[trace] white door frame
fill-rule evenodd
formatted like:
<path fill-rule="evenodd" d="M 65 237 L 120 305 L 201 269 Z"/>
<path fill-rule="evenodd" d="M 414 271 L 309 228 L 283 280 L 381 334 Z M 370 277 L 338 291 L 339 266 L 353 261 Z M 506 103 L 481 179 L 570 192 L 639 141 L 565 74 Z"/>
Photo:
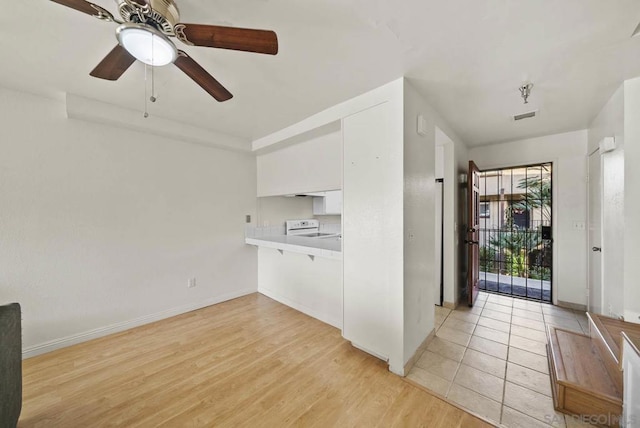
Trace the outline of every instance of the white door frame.
<path fill-rule="evenodd" d="M 604 314 L 604 291 L 605 287 L 604 278 L 604 268 L 602 264 L 602 257 L 600 252 L 599 286 L 600 290 L 599 296 L 600 304 L 600 308 L 594 308 L 592 304 L 595 299 L 591 285 L 592 284 L 591 271 L 592 266 L 593 248 L 598 247 L 602 248 L 603 236 L 603 213 L 602 198 L 603 194 L 602 177 L 602 158 L 598 147 L 593 152 L 589 153 L 587 162 L 588 170 L 587 197 L 587 216 L 588 222 L 587 239 L 588 243 L 587 260 L 587 310 L 596 312 L 600 314 Z M 600 216 L 599 225 L 599 243 L 592 240 L 591 226 L 592 222 L 591 209 L 592 204 L 591 187 L 594 182 L 594 177 L 591 170 L 591 156 L 598 156 L 599 160 L 599 167 L 597 181 L 599 188 L 599 210 Z"/>

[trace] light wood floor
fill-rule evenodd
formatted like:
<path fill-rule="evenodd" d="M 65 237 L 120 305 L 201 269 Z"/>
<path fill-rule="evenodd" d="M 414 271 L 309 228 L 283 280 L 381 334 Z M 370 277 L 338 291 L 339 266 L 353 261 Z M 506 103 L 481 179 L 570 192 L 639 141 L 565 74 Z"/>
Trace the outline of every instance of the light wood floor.
<path fill-rule="evenodd" d="M 24 361 L 24 398 L 19 427 L 186 426 L 239 426 L 262 427 L 303 426 L 316 427 L 345 426 L 373 426 L 483 427 L 487 424 L 391 374 L 384 363 L 354 348 L 342 338 L 338 330 L 258 294 L 248 296 L 33 358 Z"/>

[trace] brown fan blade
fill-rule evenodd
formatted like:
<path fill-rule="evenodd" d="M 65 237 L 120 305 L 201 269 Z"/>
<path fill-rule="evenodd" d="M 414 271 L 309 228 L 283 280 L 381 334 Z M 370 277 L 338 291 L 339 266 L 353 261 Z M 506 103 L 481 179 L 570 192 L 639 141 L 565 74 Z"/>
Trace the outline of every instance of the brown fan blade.
<path fill-rule="evenodd" d="M 178 57 L 175 61 L 174 64 L 206 91 L 218 101 L 222 102 L 230 99 L 234 96 L 203 68 L 183 51 L 178 51 L 179 53 Z"/>
<path fill-rule="evenodd" d="M 103 79 L 115 81 L 135 62 L 135 58 L 130 54 L 121 45 L 117 45 L 92 71 L 90 74 L 91 76 Z"/>
<path fill-rule="evenodd" d="M 98 9 L 94 8 L 93 3 L 83 0 L 50 0 L 56 3 L 66 6 L 79 11 L 90 15 L 95 16 L 99 14 Z M 103 8 L 97 7 L 101 10 Z"/>
<path fill-rule="evenodd" d="M 278 42 L 276 33 L 268 30 L 260 30 L 218 26 L 193 24 L 177 24 L 174 28 L 177 38 L 189 45 L 202 46 L 243 51 L 275 55 L 278 51 Z"/>

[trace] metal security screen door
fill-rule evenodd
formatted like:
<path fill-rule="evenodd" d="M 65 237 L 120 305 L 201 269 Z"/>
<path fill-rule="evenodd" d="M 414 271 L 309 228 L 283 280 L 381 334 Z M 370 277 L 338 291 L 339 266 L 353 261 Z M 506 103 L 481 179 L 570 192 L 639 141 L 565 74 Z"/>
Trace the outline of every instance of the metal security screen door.
<path fill-rule="evenodd" d="M 480 222 L 479 235 L 480 289 L 520 297 L 548 302 L 552 302 L 552 163 L 545 163 L 536 165 L 487 171 L 480 172 L 480 201 L 479 212 Z"/>

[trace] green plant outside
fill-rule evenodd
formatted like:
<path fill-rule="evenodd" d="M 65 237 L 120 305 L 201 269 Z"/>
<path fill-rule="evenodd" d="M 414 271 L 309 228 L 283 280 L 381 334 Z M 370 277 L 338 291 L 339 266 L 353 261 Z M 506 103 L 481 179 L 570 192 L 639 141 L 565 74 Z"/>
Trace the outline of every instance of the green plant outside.
<path fill-rule="evenodd" d="M 549 177 L 530 177 L 519 180 L 517 188 L 526 190 L 525 200 L 514 203 L 505 210 L 505 222 L 500 233 L 489 240 L 488 245 L 480 247 L 480 266 L 482 271 L 535 279 L 550 280 L 551 274 L 551 268 L 535 265 L 529 266 L 527 262 L 530 257 L 535 256 L 534 251 L 539 253 L 542 242 L 540 229 L 520 229 L 514 225 L 513 214 L 513 209 L 528 210 L 539 208 L 544 222 L 549 222 L 551 218 L 551 183 Z M 504 260 L 500 269 L 500 260 Z"/>

